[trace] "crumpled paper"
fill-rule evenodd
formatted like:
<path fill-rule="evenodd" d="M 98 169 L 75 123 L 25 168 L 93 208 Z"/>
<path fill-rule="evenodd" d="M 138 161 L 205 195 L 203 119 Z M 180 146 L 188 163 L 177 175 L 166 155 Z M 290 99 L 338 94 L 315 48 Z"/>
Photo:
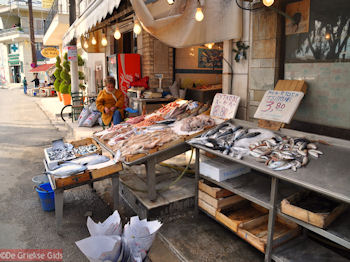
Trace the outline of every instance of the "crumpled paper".
<path fill-rule="evenodd" d="M 158 220 L 154 221 L 140 220 L 138 216 L 131 217 L 130 222 L 124 226 L 124 232 L 122 232 L 122 226 L 120 216 L 117 210 L 102 223 L 95 223 L 89 216 L 87 220 L 87 226 L 91 236 L 82 240 L 76 242 L 76 244 L 88 259 L 92 262 L 141 262 L 146 256 L 152 244 L 157 232 L 162 225 Z"/>

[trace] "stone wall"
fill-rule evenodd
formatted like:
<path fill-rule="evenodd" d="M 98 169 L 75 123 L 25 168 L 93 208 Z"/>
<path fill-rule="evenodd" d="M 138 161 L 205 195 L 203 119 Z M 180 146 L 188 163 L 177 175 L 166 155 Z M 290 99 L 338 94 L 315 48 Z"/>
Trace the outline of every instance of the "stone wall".
<path fill-rule="evenodd" d="M 173 78 L 173 48 L 169 47 L 158 40 L 143 30 L 142 33 L 142 48 L 140 54 L 142 54 L 141 58 L 142 68 L 142 77 L 149 76 L 149 84 L 151 88 L 157 88 L 159 85 L 159 79 L 155 78 L 155 74 L 163 74 L 162 87 L 168 87 L 172 84 Z"/>
<path fill-rule="evenodd" d="M 250 30 L 251 32 L 249 68 L 249 87 L 248 110 L 248 120 L 252 120 L 255 112 L 266 90 L 273 89 L 278 81 L 280 72 L 279 63 L 280 65 L 280 58 L 281 32 L 282 18 L 275 12 L 266 8 L 251 13 L 251 23 Z"/>

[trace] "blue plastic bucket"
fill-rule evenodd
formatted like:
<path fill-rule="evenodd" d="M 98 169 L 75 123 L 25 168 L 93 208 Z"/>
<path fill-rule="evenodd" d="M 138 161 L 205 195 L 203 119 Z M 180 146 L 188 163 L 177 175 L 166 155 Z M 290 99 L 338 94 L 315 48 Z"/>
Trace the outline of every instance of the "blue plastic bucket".
<path fill-rule="evenodd" d="M 51 187 L 50 183 L 45 183 L 38 186 L 40 187 L 35 189 L 38 193 L 41 203 L 42 207 L 44 211 L 51 211 L 55 210 L 54 192 Z M 47 190 L 49 192 L 43 191 L 45 190 L 40 190 L 40 188 Z"/>

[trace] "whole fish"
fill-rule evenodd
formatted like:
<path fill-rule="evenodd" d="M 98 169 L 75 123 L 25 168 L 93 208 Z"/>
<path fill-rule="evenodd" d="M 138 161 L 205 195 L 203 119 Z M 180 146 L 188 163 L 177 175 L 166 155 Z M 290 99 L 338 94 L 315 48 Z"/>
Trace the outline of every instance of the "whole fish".
<path fill-rule="evenodd" d="M 49 174 L 59 177 L 68 177 L 68 176 L 82 172 L 86 170 L 86 166 L 81 165 L 77 164 L 69 163 L 71 164 L 66 163 L 68 164 L 64 164 L 60 165 L 60 167 L 52 171 L 48 171 Z"/>
<path fill-rule="evenodd" d="M 241 136 L 236 139 L 236 141 L 242 139 L 246 138 L 250 138 L 255 137 L 261 134 L 261 132 L 251 132 L 253 133 L 248 133 Z"/>
<path fill-rule="evenodd" d="M 283 166 L 289 162 L 285 161 L 282 161 L 284 160 L 276 161 L 272 160 L 268 163 L 268 167 L 272 169 L 275 169 Z"/>
<path fill-rule="evenodd" d="M 218 132 L 221 128 L 229 125 L 229 123 L 228 122 L 224 122 L 218 125 L 214 128 L 205 133 L 202 134 L 203 137 L 208 137 L 213 135 Z"/>
<path fill-rule="evenodd" d="M 287 162 L 287 163 L 279 167 L 273 169 L 273 170 L 278 171 L 289 169 L 293 166 L 294 166 L 292 162 Z"/>
<path fill-rule="evenodd" d="M 237 130 L 239 131 L 235 132 L 234 141 L 235 141 L 237 140 L 248 132 L 248 129 L 244 129 L 242 130 Z"/>

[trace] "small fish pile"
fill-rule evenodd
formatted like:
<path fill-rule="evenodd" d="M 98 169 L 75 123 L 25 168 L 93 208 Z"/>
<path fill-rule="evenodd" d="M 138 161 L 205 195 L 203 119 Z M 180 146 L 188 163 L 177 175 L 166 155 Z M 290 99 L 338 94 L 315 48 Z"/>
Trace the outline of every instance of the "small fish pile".
<path fill-rule="evenodd" d="M 92 153 L 96 152 L 98 148 L 94 144 L 90 144 L 88 145 L 80 146 L 76 148 L 73 148 L 73 150 L 75 154 L 84 155 L 91 153 Z"/>
<path fill-rule="evenodd" d="M 113 147 L 113 151 L 119 151 L 122 156 L 139 154 L 140 153 L 149 153 L 148 149 L 149 150 L 154 148 L 158 146 L 161 146 L 174 140 L 179 139 L 179 136 L 174 133 L 170 128 L 166 128 L 168 129 L 151 132 L 138 134 L 134 134 L 128 139 L 122 141 L 118 141 Z"/>
<path fill-rule="evenodd" d="M 211 127 L 215 125 L 215 121 L 210 117 L 206 115 L 197 115 L 199 116 L 188 117 L 183 120 L 180 127 L 181 131 L 191 132 L 195 131 L 199 131 L 207 127 Z"/>
<path fill-rule="evenodd" d="M 276 171 L 291 169 L 296 172 L 298 168 L 306 165 L 309 161 L 309 156 L 317 158 L 324 153 L 320 152 L 322 151 L 317 150 L 317 145 L 305 138 L 301 138 L 281 137 L 277 135 L 269 139 L 262 140 L 255 143 L 249 146 L 250 149 L 249 154 L 255 158 L 258 162 L 263 162 L 270 168 Z"/>
<path fill-rule="evenodd" d="M 144 120 L 134 125 L 134 126 L 139 127 L 145 127 L 153 125 L 158 121 L 161 121 L 165 119 L 162 116 L 158 115 L 151 115 L 147 117 L 146 116 Z"/>
<path fill-rule="evenodd" d="M 190 142 L 203 145 L 214 150 L 217 150 L 221 152 L 226 155 L 240 159 L 245 155 L 249 153 L 248 145 L 238 144 L 238 141 L 245 139 L 251 139 L 258 136 L 262 134 L 261 132 L 244 128 L 241 126 L 236 126 L 229 122 L 225 122 L 212 129 L 207 132 L 203 133 L 200 137 L 191 139 Z"/>
<path fill-rule="evenodd" d="M 55 148 L 57 149 L 51 148 L 53 147 L 47 149 L 47 152 L 48 156 L 51 161 L 64 160 L 75 158 L 75 155 L 73 150 L 73 146 L 70 144 L 64 144 L 66 145 L 62 148 Z"/>

